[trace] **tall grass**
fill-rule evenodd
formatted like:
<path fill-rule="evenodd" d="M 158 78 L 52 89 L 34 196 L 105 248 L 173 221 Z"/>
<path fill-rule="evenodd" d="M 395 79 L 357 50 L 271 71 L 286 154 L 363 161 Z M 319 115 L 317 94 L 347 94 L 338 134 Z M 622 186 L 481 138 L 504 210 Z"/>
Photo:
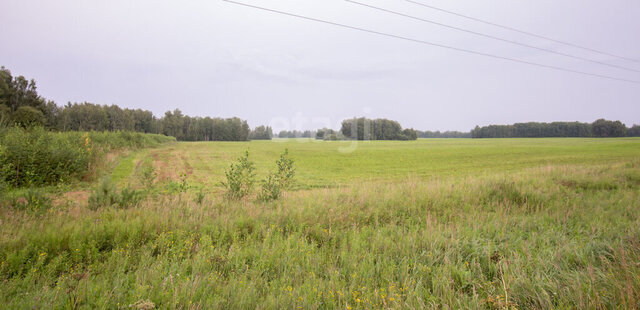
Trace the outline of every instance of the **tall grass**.
<path fill-rule="evenodd" d="M 336 309 L 403 308 L 485 308 L 566 309 L 613 308 L 631 309 L 640 308 L 640 229 L 638 160 L 586 166 L 551 166 L 514 173 L 428 181 L 410 178 L 388 182 L 359 182 L 357 186 L 293 192 L 284 199 L 267 204 L 252 200 L 232 201 L 210 194 L 199 203 L 173 196 L 159 196 L 131 209 L 105 208 L 90 210 L 84 205 L 54 208 L 47 214 L 38 216 L 9 209 L 0 209 L 0 303 L 9 308 L 123 308 L 143 304 L 172 309 L 247 308 L 325 308 Z"/>
<path fill-rule="evenodd" d="M 49 132 L 41 128 L 32 128 L 26 129 L 16 127 L 3 129 L 0 133 L 0 180 L 13 187 L 36 186 L 49 185 L 68 182 L 75 179 L 91 177 L 92 169 L 103 157 L 108 152 L 117 149 L 132 149 L 152 146 L 175 140 L 174 138 L 158 135 L 124 132 L 69 132 L 59 133 Z"/>

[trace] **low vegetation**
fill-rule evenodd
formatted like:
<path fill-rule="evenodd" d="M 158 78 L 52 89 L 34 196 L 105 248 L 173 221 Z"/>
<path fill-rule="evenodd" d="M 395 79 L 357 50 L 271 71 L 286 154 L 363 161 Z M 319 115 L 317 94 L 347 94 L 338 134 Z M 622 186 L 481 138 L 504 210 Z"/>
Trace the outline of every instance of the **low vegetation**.
<path fill-rule="evenodd" d="M 285 151 L 276 162 L 276 170 L 268 175 L 262 182 L 262 189 L 258 196 L 258 200 L 265 201 L 265 202 L 279 199 L 285 190 L 290 189 L 295 175 L 294 160 L 289 157 L 288 148 Z"/>
<path fill-rule="evenodd" d="M 249 152 L 245 151 L 244 155 L 231 165 L 225 173 L 226 178 L 226 182 L 222 183 L 226 190 L 226 196 L 230 199 L 235 200 L 243 198 L 249 195 L 253 189 L 255 181 L 255 164 L 249 160 Z"/>
<path fill-rule="evenodd" d="M 122 208 L 127 208 L 137 206 L 145 197 L 147 193 L 146 191 L 133 189 L 126 187 L 119 191 L 116 184 L 113 183 L 110 178 L 107 177 L 102 180 L 99 186 L 92 191 L 89 197 L 87 207 L 92 210 L 97 210 L 101 208 L 115 207 Z"/>
<path fill-rule="evenodd" d="M 159 144 L 176 140 L 174 138 L 158 135 L 124 132 L 74 132 L 56 133 L 47 131 L 40 127 L 28 128 L 13 127 L 1 130 L 0 136 L 0 180 L 5 183 L 15 188 L 33 186 L 54 185 L 64 183 L 83 178 L 90 178 L 95 172 L 95 167 L 107 152 L 120 149 L 134 149 L 160 145 Z"/>
<path fill-rule="evenodd" d="M 124 308 L 143 304 L 159 308 L 333 308 L 354 309 L 377 308 L 620 308 L 631 309 L 640 307 L 640 231 L 638 157 L 594 165 L 555 165 L 460 179 L 453 177 L 424 180 L 413 177 L 393 182 L 377 181 L 342 187 L 297 191 L 269 206 L 254 200 L 232 201 L 220 195 L 209 196 L 202 204 L 174 195 L 144 201 L 134 208 L 105 207 L 93 210 L 81 204 L 55 207 L 45 214 L 24 213 L 10 209 L 0 209 L 0 280 L 3 284 L 0 302 L 9 308 Z"/>

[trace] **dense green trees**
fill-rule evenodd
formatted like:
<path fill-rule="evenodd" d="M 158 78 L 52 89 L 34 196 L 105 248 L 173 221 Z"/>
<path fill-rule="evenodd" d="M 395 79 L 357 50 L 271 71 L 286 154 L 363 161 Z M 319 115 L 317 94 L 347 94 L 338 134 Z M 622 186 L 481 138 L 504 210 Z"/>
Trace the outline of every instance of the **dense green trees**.
<path fill-rule="evenodd" d="M 172 136 L 181 141 L 246 141 L 249 137 L 249 127 L 246 121 L 236 118 L 227 119 L 206 117 L 192 117 L 185 115 L 178 109 L 166 112 L 162 118 L 155 118 L 150 111 L 140 110 L 122 109 L 116 105 L 104 106 L 87 103 L 81 104 L 70 104 L 61 109 L 55 129 L 63 131 L 68 130 L 74 130 L 85 131 L 89 130 L 104 131 L 132 131 L 148 133 L 160 133 L 168 136 Z"/>
<path fill-rule="evenodd" d="M 316 132 L 315 131 L 307 130 L 303 131 L 295 130 L 291 131 L 283 130 L 278 133 L 278 138 L 311 138 L 316 136 Z"/>
<path fill-rule="evenodd" d="M 28 80 L 22 76 L 14 77 L 12 76 L 10 71 L 4 67 L 0 67 L 0 104 L 3 104 L 9 107 L 12 113 L 16 111 L 21 106 L 28 106 L 37 108 L 45 104 L 45 100 L 38 96 L 36 89 L 36 84 L 34 80 Z"/>
<path fill-rule="evenodd" d="M 402 129 L 401 125 L 396 121 L 385 119 L 377 119 L 373 120 L 362 117 L 344 120 L 342 123 L 340 131 L 342 135 L 351 139 L 362 140 L 417 140 L 417 132 L 412 129 Z"/>
<path fill-rule="evenodd" d="M 267 126 L 259 126 L 250 132 L 249 139 L 254 140 L 271 140 L 273 136 L 273 131 L 271 127 Z"/>
<path fill-rule="evenodd" d="M 619 121 L 610 121 L 603 119 L 597 119 L 592 125 L 592 132 L 594 137 L 621 137 L 626 136 L 626 132 L 627 130 L 626 126 Z"/>
<path fill-rule="evenodd" d="M 324 128 L 316 131 L 315 138 L 319 140 L 337 140 L 337 133 L 335 130 L 326 128 Z M 333 137 L 334 139 L 331 138 Z"/>
<path fill-rule="evenodd" d="M 13 77 L 10 71 L 4 67 L 0 67 L 0 117 L 6 121 L 17 123 L 22 126 L 30 125 L 44 125 L 48 121 L 44 118 L 50 114 L 48 110 L 49 107 L 47 102 L 37 94 L 36 88 L 36 84 L 34 80 L 28 80 L 22 76 Z"/>
<path fill-rule="evenodd" d="M 28 106 L 20 106 L 16 111 L 12 113 L 12 120 L 18 125 L 24 127 L 43 126 L 45 123 L 45 118 L 42 112 L 35 108 Z"/>
<path fill-rule="evenodd" d="M 108 130 L 109 122 L 108 115 L 102 106 L 84 102 L 80 104 L 76 103 L 72 104 L 70 103 L 61 109 L 58 120 L 54 129 L 65 131 L 103 131 Z"/>
<path fill-rule="evenodd" d="M 419 138 L 471 138 L 471 132 L 448 131 L 443 132 L 437 131 L 417 131 L 417 134 Z"/>
<path fill-rule="evenodd" d="M 238 118 L 226 118 L 228 119 L 205 117 L 192 117 L 185 115 L 178 109 L 166 112 L 164 117 L 158 120 L 156 127 L 161 128 L 161 133 L 169 136 L 173 136 L 182 141 L 247 141 L 249 138 L 250 130 L 247 122 Z"/>
<path fill-rule="evenodd" d="M 635 125 L 633 126 L 627 130 L 627 136 L 632 137 L 640 137 L 640 125 Z"/>
<path fill-rule="evenodd" d="M 171 111 L 167 111 L 163 117 L 157 118 L 149 111 L 138 109 L 123 109 L 116 105 L 100 105 L 86 102 L 80 103 L 69 103 L 63 107 L 58 106 L 52 101 L 47 101 L 38 95 L 35 81 L 26 79 L 22 76 L 13 77 L 10 71 L 2 67 L 0 71 L 0 122 L 11 123 L 24 127 L 35 126 L 43 126 L 47 129 L 55 131 L 131 131 L 147 133 L 156 133 L 172 136 L 179 140 L 190 141 L 245 141 L 249 139 L 250 131 L 247 122 L 238 118 L 231 118 L 227 119 L 206 117 L 192 117 L 185 115 L 178 109 Z M 256 139 L 264 139 L 272 136 L 272 129 L 262 126 L 255 129 L 263 131 L 255 135 Z"/>
<path fill-rule="evenodd" d="M 220 118 L 215 118 L 213 121 L 213 134 L 214 136 L 213 141 L 245 141 L 249 139 L 250 128 L 246 121 L 240 119 L 236 117 L 224 119 Z"/>
<path fill-rule="evenodd" d="M 482 127 L 477 126 L 471 133 L 473 138 L 500 138 L 523 137 L 624 137 L 627 131 L 626 126 L 619 121 L 608 121 L 603 119 L 599 119 L 593 123 L 567 122 L 539 123 L 534 122 L 526 123 L 518 123 L 511 125 L 493 125 Z"/>

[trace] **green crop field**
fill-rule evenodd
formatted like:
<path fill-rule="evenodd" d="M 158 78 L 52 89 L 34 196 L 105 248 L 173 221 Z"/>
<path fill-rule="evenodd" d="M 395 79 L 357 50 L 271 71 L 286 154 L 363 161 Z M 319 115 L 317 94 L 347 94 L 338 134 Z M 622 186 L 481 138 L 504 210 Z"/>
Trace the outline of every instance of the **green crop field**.
<path fill-rule="evenodd" d="M 183 173 L 187 174 L 189 182 L 214 191 L 224 179 L 224 170 L 247 149 L 258 170 L 258 176 L 267 174 L 282 151 L 288 148 L 296 161 L 298 187 L 302 189 L 321 187 L 347 186 L 365 181 L 392 180 L 401 180 L 411 177 L 423 180 L 490 175 L 550 165 L 588 165 L 622 161 L 640 156 L 640 139 L 633 138 L 621 139 L 567 139 L 494 139 L 482 140 L 460 139 L 423 139 L 416 141 L 368 141 L 364 142 L 340 141 L 318 141 L 310 139 L 278 139 L 271 141 L 231 142 L 184 142 L 139 155 L 138 160 L 150 157 L 154 159 L 161 180 L 165 178 L 176 178 Z M 124 181 L 135 183 L 136 179 L 131 161 L 125 161 L 126 169 L 117 169 L 119 173 L 127 173 L 132 177 L 128 180 L 118 177 Z"/>
<path fill-rule="evenodd" d="M 373 141 L 356 143 L 348 141 L 282 140 L 242 142 L 172 143 L 124 154 L 101 174 L 110 176 L 119 189 L 132 188 L 147 193 L 139 203 L 129 207 L 89 207 L 88 197 L 94 195 L 83 183 L 56 194 L 51 207 L 40 211 L 0 208 L 0 304 L 8 308 L 101 309 L 208 309 L 212 308 L 323 309 L 470 309 L 640 309 L 640 138 L 607 139 L 435 139 L 412 141 Z M 275 160 L 287 148 L 296 168 L 294 187 L 277 200 L 265 203 L 255 199 L 263 177 L 275 169 Z M 256 166 L 256 188 L 250 196 L 235 202 L 224 197 L 225 170 L 247 149 Z M 87 187 L 99 187 L 97 179 Z"/>

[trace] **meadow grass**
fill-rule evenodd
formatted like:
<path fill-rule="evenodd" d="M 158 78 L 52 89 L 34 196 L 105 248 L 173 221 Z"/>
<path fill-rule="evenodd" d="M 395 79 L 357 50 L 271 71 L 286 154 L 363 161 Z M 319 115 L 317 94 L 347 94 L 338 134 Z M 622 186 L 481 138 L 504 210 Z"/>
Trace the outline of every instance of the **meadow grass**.
<path fill-rule="evenodd" d="M 551 139 L 422 139 L 416 141 L 377 141 L 359 142 L 353 152 L 340 152 L 345 149 L 351 150 L 352 141 L 318 141 L 311 139 L 278 139 L 274 141 L 224 142 L 205 143 L 201 142 L 185 142 L 153 150 L 149 156 L 153 158 L 159 175 L 159 180 L 176 179 L 182 174 L 187 174 L 189 183 L 203 186 L 213 191 L 221 190 L 220 182 L 224 181 L 224 172 L 231 162 L 249 150 L 251 159 L 256 163 L 258 177 L 264 177 L 273 167 L 274 163 L 285 149 L 289 149 L 297 164 L 297 189 L 304 189 L 343 186 L 366 181 L 403 180 L 412 176 L 426 181 L 434 178 L 451 177 L 462 178 L 472 176 L 492 175 L 497 173 L 516 172 L 522 169 L 547 165 L 570 164 L 588 165 L 637 157 L 640 152 L 640 139 L 634 138 L 610 139 L 557 138 Z"/>
<path fill-rule="evenodd" d="M 337 152 L 335 143 L 261 142 L 237 143 L 179 143 L 147 151 L 162 177 L 171 181 L 184 169 L 190 183 L 211 189 L 201 203 L 194 202 L 195 190 L 165 194 L 158 190 L 137 207 L 90 210 L 83 201 L 71 201 L 41 212 L 29 212 L 8 208 L 0 209 L 0 303 L 7 308 L 156 308 L 185 309 L 232 308 L 325 309 L 432 308 L 632 309 L 640 307 L 640 139 L 515 139 L 511 140 L 422 140 L 415 142 L 376 142 L 360 144 L 355 152 L 347 154 Z M 273 203 L 262 203 L 252 197 L 232 203 L 221 196 L 218 182 L 231 161 L 248 147 L 260 173 L 266 174 L 285 147 L 296 161 L 299 187 Z M 158 180 L 154 187 L 164 187 L 166 182 Z"/>

